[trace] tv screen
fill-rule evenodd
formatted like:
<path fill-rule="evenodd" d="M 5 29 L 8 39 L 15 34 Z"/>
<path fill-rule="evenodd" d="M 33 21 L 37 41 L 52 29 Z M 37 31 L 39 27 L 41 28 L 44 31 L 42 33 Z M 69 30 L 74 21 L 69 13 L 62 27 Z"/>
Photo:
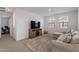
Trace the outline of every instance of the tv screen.
<path fill-rule="evenodd" d="M 38 28 L 40 28 L 40 22 L 38 22 Z"/>
<path fill-rule="evenodd" d="M 40 28 L 40 22 L 31 21 L 31 29 Z"/>

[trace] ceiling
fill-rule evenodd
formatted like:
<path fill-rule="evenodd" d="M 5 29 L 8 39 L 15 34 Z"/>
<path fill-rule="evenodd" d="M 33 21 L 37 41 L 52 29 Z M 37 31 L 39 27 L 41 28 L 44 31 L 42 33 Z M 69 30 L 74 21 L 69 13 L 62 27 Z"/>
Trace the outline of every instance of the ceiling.
<path fill-rule="evenodd" d="M 23 7 L 22 9 L 26 10 L 30 12 L 38 14 L 42 16 L 48 16 L 49 14 L 49 8 L 51 8 L 52 14 L 54 14 L 66 12 L 74 10 L 77 10 L 77 7 Z"/>
<path fill-rule="evenodd" d="M 10 13 L 8 8 L 6 7 L 7 8 L 1 7 L 0 8 L 0 13 L 1 17 L 6 18 L 11 16 L 11 13 Z"/>

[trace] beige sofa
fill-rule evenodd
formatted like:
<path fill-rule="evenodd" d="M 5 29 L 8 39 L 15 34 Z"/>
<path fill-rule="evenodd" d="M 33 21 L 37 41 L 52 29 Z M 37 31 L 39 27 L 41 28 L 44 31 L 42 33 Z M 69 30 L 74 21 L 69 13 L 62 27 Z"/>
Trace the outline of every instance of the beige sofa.
<path fill-rule="evenodd" d="M 23 43 L 26 45 L 27 45 L 30 50 L 34 52 L 75 52 L 79 51 L 79 44 L 70 44 L 72 43 L 69 44 L 58 40 L 54 39 L 52 35 L 48 34 L 50 35 L 45 35 L 31 39 L 30 39 Z"/>

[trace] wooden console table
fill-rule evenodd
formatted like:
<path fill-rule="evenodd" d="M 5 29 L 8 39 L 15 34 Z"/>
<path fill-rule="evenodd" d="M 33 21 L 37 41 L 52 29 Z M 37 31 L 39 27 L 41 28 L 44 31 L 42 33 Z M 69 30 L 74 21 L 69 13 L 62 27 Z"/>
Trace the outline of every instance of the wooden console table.
<path fill-rule="evenodd" d="M 42 29 L 38 28 L 36 29 L 29 29 L 29 38 L 34 38 L 38 36 L 41 36 L 42 34 Z"/>

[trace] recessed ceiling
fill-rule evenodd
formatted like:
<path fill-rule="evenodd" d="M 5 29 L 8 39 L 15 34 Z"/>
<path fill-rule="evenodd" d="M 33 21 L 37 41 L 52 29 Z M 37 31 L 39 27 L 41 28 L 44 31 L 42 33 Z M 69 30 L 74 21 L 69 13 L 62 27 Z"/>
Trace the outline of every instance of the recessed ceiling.
<path fill-rule="evenodd" d="M 49 13 L 49 8 L 51 8 L 52 13 L 59 13 L 66 12 L 70 11 L 75 10 L 78 8 L 76 7 L 23 7 L 22 9 L 26 10 L 30 12 L 38 14 L 43 16 L 47 16 Z"/>

